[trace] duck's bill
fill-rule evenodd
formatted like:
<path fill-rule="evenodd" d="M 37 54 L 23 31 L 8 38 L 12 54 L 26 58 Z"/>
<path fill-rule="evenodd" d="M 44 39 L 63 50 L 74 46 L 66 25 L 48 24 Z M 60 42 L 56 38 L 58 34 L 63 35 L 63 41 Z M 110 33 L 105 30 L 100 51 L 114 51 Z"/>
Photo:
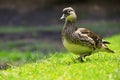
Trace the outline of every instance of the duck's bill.
<path fill-rule="evenodd" d="M 61 18 L 60 17 L 61 21 L 63 19 L 65 19 L 65 15 L 63 14 Z"/>

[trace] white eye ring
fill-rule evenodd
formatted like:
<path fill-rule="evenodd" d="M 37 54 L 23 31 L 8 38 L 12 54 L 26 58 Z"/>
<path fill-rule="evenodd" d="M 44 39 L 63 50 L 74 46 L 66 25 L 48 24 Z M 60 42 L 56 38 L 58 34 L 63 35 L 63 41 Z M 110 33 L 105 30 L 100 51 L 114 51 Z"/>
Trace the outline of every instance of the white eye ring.
<path fill-rule="evenodd" d="M 69 9 L 68 13 L 72 12 L 70 11 Z"/>

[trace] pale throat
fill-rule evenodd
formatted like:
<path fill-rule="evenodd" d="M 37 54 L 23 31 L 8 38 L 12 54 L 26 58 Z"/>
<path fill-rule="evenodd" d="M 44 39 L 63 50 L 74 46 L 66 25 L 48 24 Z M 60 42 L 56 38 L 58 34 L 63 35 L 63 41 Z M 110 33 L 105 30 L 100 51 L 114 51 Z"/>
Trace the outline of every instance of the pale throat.
<path fill-rule="evenodd" d="M 72 13 L 66 17 L 66 21 L 74 23 L 76 23 L 77 18 L 75 13 Z"/>
<path fill-rule="evenodd" d="M 75 13 L 72 14 L 66 17 L 65 22 L 63 29 L 63 33 L 67 34 L 65 35 L 69 35 L 72 34 L 76 29 L 77 31 L 76 22 L 76 18 L 77 18 Z"/>
<path fill-rule="evenodd" d="M 75 15 L 70 15 L 66 17 L 65 23 L 64 27 L 71 29 L 76 29 L 76 25 L 75 27 L 76 23 L 76 15 L 74 14 Z"/>

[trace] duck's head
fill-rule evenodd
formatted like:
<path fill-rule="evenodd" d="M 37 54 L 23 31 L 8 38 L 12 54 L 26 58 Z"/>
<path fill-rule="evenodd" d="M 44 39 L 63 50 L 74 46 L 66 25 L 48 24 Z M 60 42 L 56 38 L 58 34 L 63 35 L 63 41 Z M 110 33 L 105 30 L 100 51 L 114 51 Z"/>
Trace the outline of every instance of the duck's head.
<path fill-rule="evenodd" d="M 64 19 L 69 22 L 76 22 L 77 17 L 75 11 L 72 7 L 68 7 L 63 9 L 63 14 L 61 18 L 59 19 Z"/>

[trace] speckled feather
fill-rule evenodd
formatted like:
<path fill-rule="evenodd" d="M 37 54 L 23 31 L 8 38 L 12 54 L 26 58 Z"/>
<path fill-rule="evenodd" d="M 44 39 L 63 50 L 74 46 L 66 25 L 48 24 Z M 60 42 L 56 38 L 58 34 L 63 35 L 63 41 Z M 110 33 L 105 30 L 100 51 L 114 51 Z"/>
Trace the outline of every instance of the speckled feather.
<path fill-rule="evenodd" d="M 103 38 L 99 36 L 93 32 L 85 28 L 77 28 L 75 24 L 76 22 L 77 17 L 73 8 L 69 7 L 64 9 L 63 8 L 63 13 L 65 17 L 65 22 L 62 32 L 62 38 L 63 44 L 67 50 L 73 52 L 75 54 L 77 54 L 81 56 L 81 55 L 85 54 L 84 56 L 90 55 L 92 53 L 98 51 L 105 51 L 113 53 L 113 51 L 108 48 L 105 44 L 106 44 L 110 43 L 102 39 Z"/>

